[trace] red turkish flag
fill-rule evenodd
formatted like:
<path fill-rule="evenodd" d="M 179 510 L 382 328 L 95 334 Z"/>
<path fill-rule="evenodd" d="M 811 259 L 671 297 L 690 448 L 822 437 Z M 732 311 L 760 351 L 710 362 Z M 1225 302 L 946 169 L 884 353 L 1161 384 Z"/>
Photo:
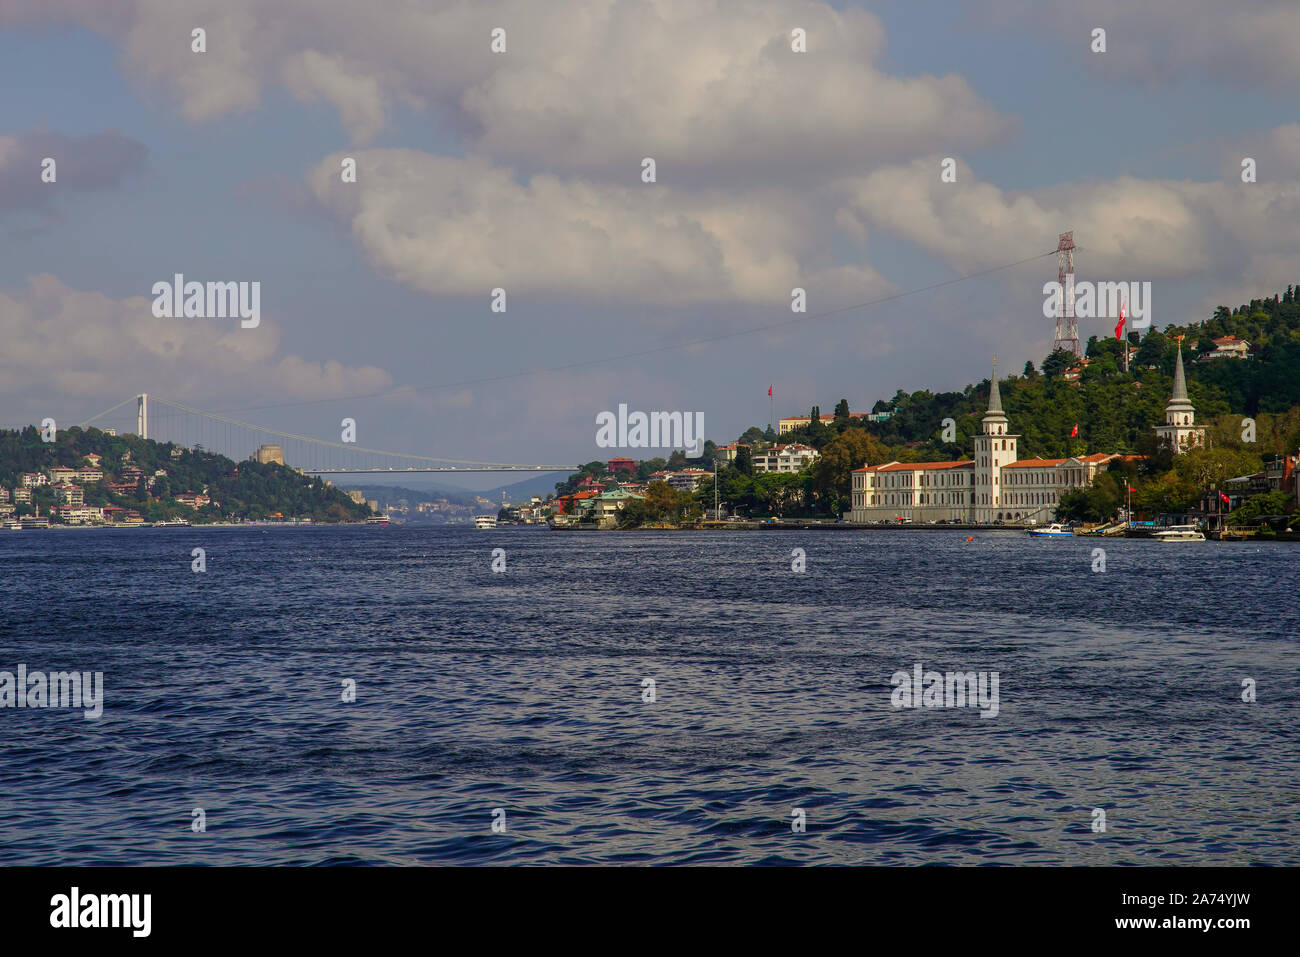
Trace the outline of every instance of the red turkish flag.
<path fill-rule="evenodd" d="M 1122 340 L 1123 337 L 1122 332 L 1124 328 L 1126 320 L 1124 312 L 1124 304 L 1121 303 L 1119 321 L 1114 331 L 1117 340 Z"/>
<path fill-rule="evenodd" d="M 1077 424 L 1075 424 L 1072 429 L 1071 436 L 1072 438 L 1078 436 L 1079 429 Z"/>
<path fill-rule="evenodd" d="M 769 387 L 768 393 L 769 397 L 773 397 L 773 387 L 771 384 Z"/>

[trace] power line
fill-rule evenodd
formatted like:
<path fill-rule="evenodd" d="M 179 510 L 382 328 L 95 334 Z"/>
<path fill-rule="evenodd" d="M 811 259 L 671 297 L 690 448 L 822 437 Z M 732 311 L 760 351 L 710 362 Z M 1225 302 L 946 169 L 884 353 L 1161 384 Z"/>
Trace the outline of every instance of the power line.
<path fill-rule="evenodd" d="M 798 315 L 786 320 L 668 345 L 549 367 L 532 369 L 513 373 L 420 386 L 404 386 L 392 390 L 322 399 L 227 409 L 222 412 L 247 412 L 387 397 L 410 392 L 416 393 L 517 379 L 539 374 L 566 371 L 571 369 L 645 356 L 717 342 L 798 324 L 814 322 L 894 301 L 961 282 L 1002 271 L 1057 254 L 1057 250 L 1053 249 L 1023 259 L 882 297 L 810 315 Z"/>

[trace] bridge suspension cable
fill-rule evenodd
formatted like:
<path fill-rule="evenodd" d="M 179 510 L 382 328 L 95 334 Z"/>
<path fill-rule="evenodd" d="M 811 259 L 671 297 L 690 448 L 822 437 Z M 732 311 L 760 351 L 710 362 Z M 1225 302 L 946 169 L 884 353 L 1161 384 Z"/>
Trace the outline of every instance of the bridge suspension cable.
<path fill-rule="evenodd" d="M 135 413 L 137 432 L 142 426 L 150 437 L 188 447 L 200 445 L 212 451 L 219 451 L 236 460 L 246 457 L 253 442 L 261 441 L 239 433 L 240 428 L 267 437 L 301 443 L 297 455 L 280 454 L 288 464 L 312 474 L 359 474 L 363 473 L 499 471 L 522 472 L 577 471 L 577 465 L 529 465 L 456 459 L 387 451 L 270 428 L 194 407 L 187 404 L 150 394 L 131 397 L 82 422 L 83 428 L 134 402 L 147 411 Z M 377 456 L 393 465 L 359 464 L 355 458 L 339 458 L 339 454 Z M 313 454 L 313 450 L 336 453 L 330 457 Z M 193 416 L 199 421 L 194 426 L 183 423 Z"/>

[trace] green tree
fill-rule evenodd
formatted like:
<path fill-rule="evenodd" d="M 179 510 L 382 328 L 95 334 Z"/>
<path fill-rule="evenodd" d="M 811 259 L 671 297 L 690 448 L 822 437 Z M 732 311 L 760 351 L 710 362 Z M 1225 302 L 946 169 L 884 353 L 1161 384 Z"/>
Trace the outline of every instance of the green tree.
<path fill-rule="evenodd" d="M 753 463 L 752 454 L 750 448 L 742 444 L 738 449 L 734 460 L 731 467 L 738 473 L 745 476 L 749 476 L 753 475 Z"/>
<path fill-rule="evenodd" d="M 851 495 L 851 471 L 866 465 L 874 465 L 888 461 L 888 450 L 876 439 L 864 430 L 850 428 L 823 446 L 820 457 L 811 465 L 812 479 L 811 487 L 817 503 L 835 514 L 844 511 Z"/>

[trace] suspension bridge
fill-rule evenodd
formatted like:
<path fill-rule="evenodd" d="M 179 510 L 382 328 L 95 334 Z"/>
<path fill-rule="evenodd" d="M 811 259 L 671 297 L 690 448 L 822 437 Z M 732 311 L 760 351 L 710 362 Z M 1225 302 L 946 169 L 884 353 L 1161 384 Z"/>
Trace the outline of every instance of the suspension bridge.
<path fill-rule="evenodd" d="M 263 461 L 274 461 L 313 475 L 485 472 L 537 473 L 578 471 L 577 465 L 490 463 L 386 451 L 358 446 L 355 442 L 344 441 L 346 430 L 340 433 L 340 442 L 287 432 L 232 418 L 224 414 L 202 410 L 152 394 L 144 393 L 129 398 L 78 424 L 83 428 L 91 426 L 120 433 L 133 433 L 142 438 L 221 454 L 235 461 L 253 458 Z"/>

